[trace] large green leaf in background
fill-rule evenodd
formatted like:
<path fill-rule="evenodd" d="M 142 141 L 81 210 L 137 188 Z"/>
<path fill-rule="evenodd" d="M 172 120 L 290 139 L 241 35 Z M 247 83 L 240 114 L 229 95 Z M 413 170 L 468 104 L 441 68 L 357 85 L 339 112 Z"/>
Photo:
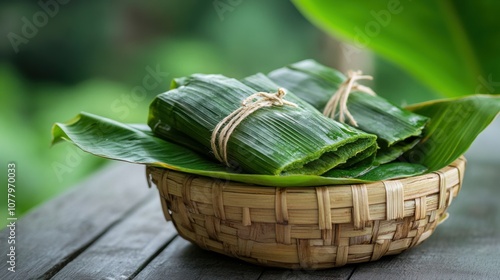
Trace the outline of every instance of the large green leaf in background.
<path fill-rule="evenodd" d="M 358 178 L 338 178 L 308 175 L 298 175 L 282 176 L 247 174 L 230 171 L 225 167 L 198 154 L 189 149 L 156 137 L 145 126 L 127 125 L 108 119 L 85 113 L 81 113 L 73 120 L 65 124 L 55 124 L 52 131 L 53 143 L 65 140 L 73 143 L 81 149 L 92 154 L 106 158 L 167 168 L 188 173 L 242 182 L 271 186 L 312 186 L 363 183 L 381 180 L 411 176 L 421 174 L 427 170 L 422 164 L 433 170 L 439 169 L 445 166 L 464 153 L 476 137 L 494 118 L 500 110 L 500 96 L 477 95 L 464 98 L 433 101 L 414 105 L 409 108 L 420 114 L 430 117 L 431 121 L 424 133 L 424 142 L 415 148 L 416 154 L 408 154 L 409 163 L 393 162 L 376 168 Z"/>
<path fill-rule="evenodd" d="M 421 0 L 417 1 L 401 0 L 374 1 L 370 0 L 349 1 L 328 0 L 293 0 L 295 4 L 303 14 L 322 29 L 352 42 L 358 47 L 367 47 L 399 65 L 441 94 L 448 96 L 470 95 L 476 93 L 499 93 L 500 69 L 500 23 L 498 17 L 500 2 L 492 0 L 466 1 L 454 0 Z M 355 52 L 347 55 L 356 56 Z"/>

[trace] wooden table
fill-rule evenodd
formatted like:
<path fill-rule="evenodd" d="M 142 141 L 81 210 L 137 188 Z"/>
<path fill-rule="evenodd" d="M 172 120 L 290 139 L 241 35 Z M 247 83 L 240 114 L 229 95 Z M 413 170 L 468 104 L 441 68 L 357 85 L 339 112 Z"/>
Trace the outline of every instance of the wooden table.
<path fill-rule="evenodd" d="M 476 143 L 469 155 L 464 185 L 458 199 L 451 205 L 449 219 L 423 244 L 400 255 L 383 258 L 377 262 L 348 266 L 341 268 L 317 271 L 288 270 L 267 268 L 252 265 L 201 249 L 178 236 L 172 224 L 163 218 L 157 188 L 147 189 L 144 167 L 125 163 L 113 163 L 84 183 L 74 187 L 68 192 L 39 207 L 18 221 L 16 227 L 16 273 L 9 272 L 6 260 L 8 228 L 1 231 L 0 279 L 130 279 L 288 279 L 495 279 L 500 279 L 500 158 L 498 150 L 485 150 L 491 141 L 492 134 L 498 142 L 498 130 L 500 122 L 495 122 L 496 132 L 487 134 Z"/>

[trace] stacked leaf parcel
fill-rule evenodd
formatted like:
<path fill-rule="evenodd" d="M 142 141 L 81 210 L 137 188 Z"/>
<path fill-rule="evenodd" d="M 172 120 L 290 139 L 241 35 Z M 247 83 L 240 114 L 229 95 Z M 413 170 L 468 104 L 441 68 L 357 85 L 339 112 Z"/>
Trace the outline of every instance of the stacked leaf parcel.
<path fill-rule="evenodd" d="M 291 174 L 309 174 L 320 175 L 337 166 L 351 162 L 355 163 L 376 152 L 376 136 L 350 127 L 325 117 L 311 106 L 288 91 L 285 98 L 294 106 L 277 106 L 260 108 L 242 120 L 229 136 L 227 147 L 228 163 L 239 167 L 248 172 L 262 174 L 282 175 Z M 212 133 L 218 124 L 227 116 L 241 107 L 242 101 L 259 90 L 249 87 L 237 80 L 218 75 L 193 75 L 183 80 L 183 85 L 158 96 L 151 105 L 148 123 L 154 132 L 168 140 L 178 141 L 178 135 L 187 136 L 212 153 Z M 277 85 L 273 91 L 279 90 Z"/>
<path fill-rule="evenodd" d="M 371 92 L 368 88 L 354 84 L 347 100 L 347 107 L 359 129 L 377 135 L 377 141 L 380 147 L 376 156 L 376 163 L 381 164 L 393 161 L 418 143 L 424 127 L 429 119 L 398 107 Z M 273 71 L 268 75 L 274 82 L 294 92 L 301 98 L 319 110 L 325 113 L 325 108 L 331 99 L 333 93 L 337 91 L 347 79 L 342 73 L 311 60 L 305 60 Z M 338 114 L 333 117 L 338 119 Z"/>
<path fill-rule="evenodd" d="M 288 175 L 299 174 L 346 178 L 357 178 L 378 166 L 394 161 L 418 142 L 428 118 L 407 111 L 392 104 L 356 83 L 356 77 L 346 77 L 337 71 L 310 60 L 306 60 L 271 72 L 268 76 L 257 74 L 238 80 L 219 75 L 207 75 L 197 74 L 173 80 L 170 91 L 157 96 L 151 105 L 148 123 L 154 134 L 166 140 L 185 146 L 232 168 L 247 173 L 277 175 Z M 343 101 L 348 106 L 334 112 L 331 105 L 341 106 Z M 325 106 L 330 108 L 325 117 Z M 346 122 L 345 113 L 350 119 Z M 347 91 L 342 95 L 339 91 Z"/>
<path fill-rule="evenodd" d="M 438 170 L 452 163 L 466 151 L 480 132 L 488 126 L 500 111 L 500 97 L 496 95 L 478 95 L 430 101 L 411 105 L 403 109 L 391 104 L 357 81 L 372 78 L 352 71 L 345 75 L 311 60 L 306 60 L 272 71 L 266 75 L 260 73 L 238 80 L 218 75 L 195 75 L 174 79 L 168 92 L 158 95 L 151 104 L 148 124 L 125 124 L 109 119 L 83 112 L 67 123 L 56 123 L 52 128 L 53 144 L 65 140 L 73 143 L 86 152 L 106 158 L 158 167 L 203 176 L 273 187 L 300 187 L 365 183 L 418 175 Z"/>

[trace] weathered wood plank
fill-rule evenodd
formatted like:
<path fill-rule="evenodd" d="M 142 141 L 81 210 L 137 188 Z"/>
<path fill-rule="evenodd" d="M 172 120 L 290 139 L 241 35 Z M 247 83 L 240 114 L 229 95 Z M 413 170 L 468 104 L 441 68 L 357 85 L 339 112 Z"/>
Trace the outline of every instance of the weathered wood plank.
<path fill-rule="evenodd" d="M 176 230 L 171 222 L 166 222 L 163 216 L 161 207 L 157 191 L 151 190 L 151 195 L 147 203 L 108 231 L 100 238 L 54 276 L 52 279 L 127 279 L 133 276 L 137 273 L 153 259 L 177 234 Z"/>
<path fill-rule="evenodd" d="M 143 166 L 121 163 L 116 163 L 103 169 L 88 181 L 76 186 L 69 192 L 50 201 L 39 207 L 18 221 L 16 228 L 16 273 L 8 272 L 6 261 L 0 262 L 0 279 L 20 279 L 47 278 L 56 272 L 109 229 L 112 225 L 130 213 L 141 204 L 151 191 L 147 189 Z M 2 241 L 0 245 L 0 252 L 7 252 L 7 242 L 3 242 L 9 232 L 5 229 L 0 234 Z M 5 260 L 5 255 L 0 259 Z"/>
<path fill-rule="evenodd" d="M 344 280 L 349 279 L 355 268 L 352 264 L 348 266 L 333 269 L 321 270 L 309 270 L 297 270 L 275 269 L 266 269 L 258 280 L 276 280 L 274 279 L 292 280 L 311 279 L 318 280 Z"/>
<path fill-rule="evenodd" d="M 180 237 L 176 237 L 174 241 L 147 266 L 144 270 L 139 273 L 135 279 L 145 279 L 149 280 L 160 279 L 166 279 L 173 280 L 180 279 L 184 280 L 189 279 L 258 279 L 264 268 L 257 266 L 245 263 L 241 261 L 227 257 L 223 255 L 203 250 Z"/>

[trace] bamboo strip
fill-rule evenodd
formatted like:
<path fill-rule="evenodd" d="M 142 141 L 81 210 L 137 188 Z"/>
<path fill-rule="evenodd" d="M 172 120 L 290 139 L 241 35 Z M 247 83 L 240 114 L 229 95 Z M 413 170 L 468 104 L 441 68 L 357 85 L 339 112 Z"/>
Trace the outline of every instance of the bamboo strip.
<path fill-rule="evenodd" d="M 404 216 L 404 193 L 403 184 L 399 181 L 382 181 L 386 189 L 386 195 L 387 199 L 386 203 L 387 211 L 387 219 L 389 220 L 398 219 L 402 219 Z"/>
<path fill-rule="evenodd" d="M 355 229 L 364 229 L 366 223 L 370 218 L 369 203 L 367 190 L 366 185 L 362 184 L 360 185 L 352 185 L 351 188 L 352 192 L 353 208 L 353 221 Z"/>

